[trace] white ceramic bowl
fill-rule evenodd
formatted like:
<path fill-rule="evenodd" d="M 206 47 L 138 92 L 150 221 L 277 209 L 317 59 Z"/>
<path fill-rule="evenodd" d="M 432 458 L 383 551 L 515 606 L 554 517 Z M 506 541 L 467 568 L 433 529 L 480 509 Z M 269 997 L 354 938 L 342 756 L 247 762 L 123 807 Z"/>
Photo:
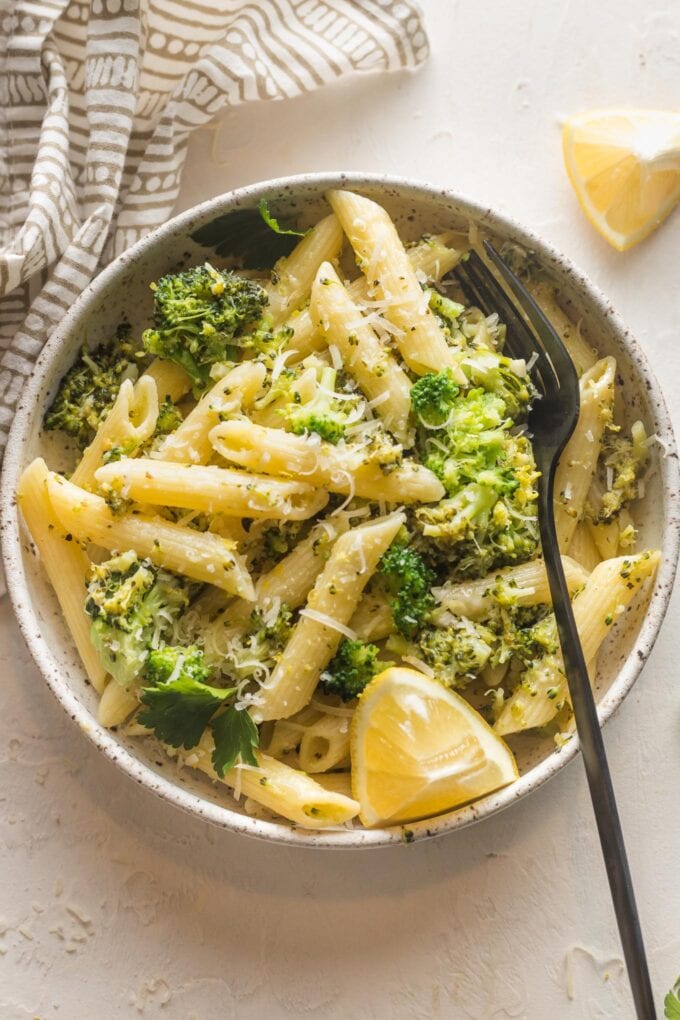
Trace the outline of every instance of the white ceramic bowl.
<path fill-rule="evenodd" d="M 149 282 L 190 259 L 197 261 L 212 254 L 190 237 L 198 228 L 236 210 L 252 209 L 265 196 L 277 212 L 296 214 L 309 223 L 327 211 L 322 195 L 330 187 L 349 186 L 386 205 L 404 237 L 477 223 L 500 240 L 511 239 L 531 249 L 556 282 L 590 340 L 601 353 L 616 356 L 629 420 L 641 417 L 666 448 L 665 458 L 657 445 L 645 499 L 637 509 L 641 546 L 661 546 L 663 559 L 648 606 L 626 615 L 601 652 L 596 688 L 601 722 L 611 716 L 636 680 L 658 633 L 671 591 L 678 553 L 679 508 L 677 455 L 671 425 L 662 395 L 641 349 L 599 291 L 552 248 L 507 219 L 449 193 L 395 178 L 358 174 L 325 173 L 264 182 L 212 199 L 178 216 L 131 248 L 103 271 L 83 293 L 49 340 L 27 385 L 18 408 L 6 451 L 0 497 L 4 560 L 9 592 L 24 637 L 37 665 L 63 707 L 102 752 L 126 774 L 171 803 L 227 829 L 269 840 L 302 846 L 352 848 L 389 845 L 405 840 L 405 828 L 310 831 L 246 816 L 225 790 L 186 768 L 179 773 L 168 759 L 164 764 L 151 743 L 101 728 L 96 717 L 97 696 L 88 684 L 52 594 L 30 550 L 20 522 L 14 495 L 22 468 L 51 445 L 40 429 L 45 409 L 84 339 L 94 344 L 110 336 L 125 312 L 136 328 L 146 324 L 151 305 Z M 512 741 L 522 776 L 512 786 L 453 812 L 406 826 L 408 840 L 423 838 L 462 827 L 497 812 L 543 784 L 577 754 L 576 738 L 556 752 L 552 739 L 524 735 Z"/>

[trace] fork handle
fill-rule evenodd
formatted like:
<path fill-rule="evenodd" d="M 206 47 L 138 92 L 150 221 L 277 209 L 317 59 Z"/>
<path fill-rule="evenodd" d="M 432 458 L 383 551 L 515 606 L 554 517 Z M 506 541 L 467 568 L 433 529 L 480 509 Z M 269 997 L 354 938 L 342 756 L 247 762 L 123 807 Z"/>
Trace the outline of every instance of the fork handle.
<path fill-rule="evenodd" d="M 553 490 L 555 457 L 551 457 L 551 463 L 538 466 L 546 469 L 539 483 L 539 507 L 538 516 L 543 552 L 568 685 L 588 783 L 637 1016 L 641 1020 L 656 1020 L 653 995 L 641 929 L 619 816 L 590 680 L 575 622 L 558 546 L 553 507 Z"/>

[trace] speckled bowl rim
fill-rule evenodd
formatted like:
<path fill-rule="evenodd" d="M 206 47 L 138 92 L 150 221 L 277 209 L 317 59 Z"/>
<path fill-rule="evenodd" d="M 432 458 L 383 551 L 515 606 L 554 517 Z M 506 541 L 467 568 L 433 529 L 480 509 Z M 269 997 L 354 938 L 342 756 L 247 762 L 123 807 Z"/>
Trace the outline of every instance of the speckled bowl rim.
<path fill-rule="evenodd" d="M 0 515 L 3 559 L 11 602 L 29 651 L 49 687 L 67 713 L 104 755 L 131 778 L 177 807 L 228 830 L 267 840 L 296 846 L 337 849 L 380 847 L 411 842 L 453 831 L 497 813 L 543 785 L 578 754 L 578 738 L 553 753 L 510 786 L 449 814 L 403 826 L 369 830 L 357 829 L 307 830 L 242 815 L 225 805 L 214 804 L 153 771 L 118 741 L 116 734 L 102 727 L 71 690 L 69 680 L 53 657 L 32 604 L 24 571 L 15 490 L 24 459 L 32 408 L 49 373 L 51 358 L 64 342 L 75 319 L 124 270 L 130 259 L 161 243 L 170 234 L 209 214 L 220 215 L 235 203 L 253 203 L 274 191 L 309 186 L 328 188 L 348 186 L 360 190 L 364 184 L 396 189 L 405 197 L 454 202 L 474 220 L 512 235 L 518 242 L 537 251 L 541 261 L 569 275 L 573 288 L 584 292 L 590 302 L 628 352 L 648 390 L 655 417 L 655 427 L 669 454 L 661 460 L 662 485 L 669 512 L 664 527 L 662 561 L 647 612 L 630 655 L 597 707 L 601 725 L 612 716 L 636 680 L 654 644 L 669 601 L 678 558 L 680 509 L 678 460 L 672 426 L 663 396 L 645 355 L 605 297 L 572 263 L 548 244 L 510 219 L 451 191 L 393 176 L 338 171 L 298 175 L 261 182 L 212 198 L 176 216 L 117 258 L 86 288 L 50 337 L 23 391 L 8 440 L 0 488 Z"/>

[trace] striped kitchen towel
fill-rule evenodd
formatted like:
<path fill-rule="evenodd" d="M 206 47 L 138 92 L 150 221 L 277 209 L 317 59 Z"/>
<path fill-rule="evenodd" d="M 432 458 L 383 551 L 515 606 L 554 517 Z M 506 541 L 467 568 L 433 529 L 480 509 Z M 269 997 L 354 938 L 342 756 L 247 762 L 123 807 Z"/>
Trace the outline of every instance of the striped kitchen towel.
<path fill-rule="evenodd" d="M 9 13 L 0 0 L 0 458 L 22 386 L 51 330 L 101 266 L 172 215 L 190 135 L 227 107 L 253 100 L 284 99 L 314 89 L 352 72 L 385 71 L 417 67 L 427 56 L 428 46 L 418 5 L 414 0 L 59 0 L 14 0 Z"/>

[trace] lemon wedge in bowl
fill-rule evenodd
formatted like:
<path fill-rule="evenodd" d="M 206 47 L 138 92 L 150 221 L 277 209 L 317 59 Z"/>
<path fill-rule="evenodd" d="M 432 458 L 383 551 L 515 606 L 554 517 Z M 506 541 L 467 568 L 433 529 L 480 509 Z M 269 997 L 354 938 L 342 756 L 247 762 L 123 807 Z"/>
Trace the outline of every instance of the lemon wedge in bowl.
<path fill-rule="evenodd" d="M 352 721 L 350 737 L 353 795 L 361 804 L 360 819 L 365 826 L 389 825 L 429 817 L 452 809 L 506 785 L 519 777 L 514 757 L 506 745 L 467 702 L 438 681 L 410 668 L 392 667 L 375 677 L 362 693 Z"/>
<path fill-rule="evenodd" d="M 680 112 L 620 109 L 585 112 L 570 119 L 563 125 L 563 152 L 566 169 L 584 213 L 602 236 L 619 251 L 629 249 L 651 233 L 669 214 L 680 199 Z"/>

